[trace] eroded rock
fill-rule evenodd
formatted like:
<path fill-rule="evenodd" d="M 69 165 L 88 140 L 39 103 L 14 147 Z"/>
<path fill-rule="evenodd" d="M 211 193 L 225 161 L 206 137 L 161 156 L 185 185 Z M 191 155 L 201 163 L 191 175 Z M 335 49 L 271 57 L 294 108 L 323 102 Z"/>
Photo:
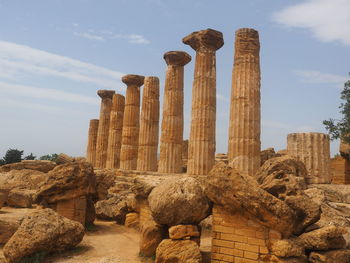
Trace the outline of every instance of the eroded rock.
<path fill-rule="evenodd" d="M 148 257 L 153 257 L 156 253 L 156 249 L 163 239 L 166 233 L 166 232 L 165 228 L 157 224 L 153 221 L 150 220 L 142 225 L 140 239 L 140 251 L 139 249 L 140 255 L 142 255 Z"/>
<path fill-rule="evenodd" d="M 180 263 L 201 263 L 202 259 L 199 247 L 194 241 L 188 240 L 178 240 L 164 239 L 159 245 L 156 251 L 156 258 L 155 263 L 171 263 L 175 262 Z"/>
<path fill-rule="evenodd" d="M 12 170 L 21 170 L 25 169 L 34 170 L 46 173 L 50 171 L 55 168 L 56 164 L 56 163 L 50 161 L 42 160 L 24 160 L 22 161 L 17 163 L 13 163 L 0 166 L 0 173 L 3 173 L 8 172 Z"/>
<path fill-rule="evenodd" d="M 350 250 L 348 249 L 340 249 L 338 250 L 332 250 L 324 252 L 325 251 L 315 251 L 311 252 L 309 258 L 309 262 L 314 263 L 349 263 L 350 261 Z"/>
<path fill-rule="evenodd" d="M 170 239 L 175 239 L 173 240 L 179 239 L 183 239 L 189 237 L 199 237 L 200 235 L 200 233 L 197 226 L 193 225 L 177 225 L 169 228 L 169 235 Z"/>

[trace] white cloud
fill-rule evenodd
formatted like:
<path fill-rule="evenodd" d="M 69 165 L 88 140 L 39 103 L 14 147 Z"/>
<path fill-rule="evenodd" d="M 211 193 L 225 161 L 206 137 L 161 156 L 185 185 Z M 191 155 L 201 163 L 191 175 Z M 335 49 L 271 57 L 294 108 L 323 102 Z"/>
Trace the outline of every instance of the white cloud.
<path fill-rule="evenodd" d="M 347 81 L 347 78 L 343 76 L 334 74 L 324 73 L 318 71 L 310 70 L 299 70 L 295 72 L 299 77 L 301 77 L 304 82 L 311 83 L 315 83 L 332 84 L 336 87 L 342 88 L 343 84 Z"/>
<path fill-rule="evenodd" d="M 53 76 L 86 83 L 95 84 L 98 88 L 119 89 L 124 86 L 121 81 L 121 78 L 124 74 L 120 72 L 111 70 L 106 68 L 87 63 L 67 57 L 51 53 L 23 45 L 20 45 L 12 42 L 0 41 L 0 72 L 2 72 L 3 77 L 9 78 L 13 78 L 21 76 L 26 73 L 49 76 Z"/>
<path fill-rule="evenodd" d="M 91 40 L 101 41 L 105 41 L 106 40 L 102 37 L 94 34 L 87 33 L 83 33 L 75 32 L 73 34 L 76 36 L 84 38 Z"/>
<path fill-rule="evenodd" d="M 274 14 L 273 15 L 273 20 L 288 27 L 306 28 L 311 31 L 316 38 L 324 42 L 338 41 L 346 45 L 350 45 L 350 0 L 307 0 L 302 3 L 296 4 L 288 7 Z"/>
<path fill-rule="evenodd" d="M 14 94 L 18 96 L 28 97 L 42 99 L 47 99 L 51 100 L 68 102 L 81 103 L 96 105 L 99 105 L 99 101 L 97 97 L 90 97 L 78 94 L 58 90 L 46 88 L 38 88 L 30 86 L 12 84 L 8 83 L 0 82 L 0 90 L 2 94 Z"/>

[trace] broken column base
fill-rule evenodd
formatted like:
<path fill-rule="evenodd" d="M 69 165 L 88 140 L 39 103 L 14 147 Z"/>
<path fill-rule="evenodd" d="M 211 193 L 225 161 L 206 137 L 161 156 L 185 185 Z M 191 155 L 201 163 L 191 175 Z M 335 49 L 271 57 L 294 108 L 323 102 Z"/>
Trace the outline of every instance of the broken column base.
<path fill-rule="evenodd" d="M 86 212 L 87 204 L 87 200 L 85 196 L 81 196 L 68 200 L 63 200 L 58 202 L 56 207 L 56 211 L 58 214 L 63 216 L 69 219 L 80 222 L 83 225 L 85 225 Z"/>
<path fill-rule="evenodd" d="M 330 164 L 331 168 L 332 178 L 332 184 L 350 184 L 350 164 L 349 160 L 341 156 L 339 156 L 332 159 Z"/>

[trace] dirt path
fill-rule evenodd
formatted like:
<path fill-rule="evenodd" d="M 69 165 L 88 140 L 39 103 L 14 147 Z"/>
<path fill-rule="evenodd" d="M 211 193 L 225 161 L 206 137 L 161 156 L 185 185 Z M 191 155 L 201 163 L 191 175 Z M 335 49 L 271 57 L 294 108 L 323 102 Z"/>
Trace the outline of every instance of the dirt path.
<path fill-rule="evenodd" d="M 138 263 L 145 262 L 150 263 L 154 260 L 139 257 L 138 253 L 139 243 L 139 232 L 133 229 L 118 225 L 114 222 L 107 222 L 96 220 L 94 229 L 87 231 L 82 242 L 76 248 L 60 253 L 49 256 L 45 261 L 45 263 Z M 201 248 L 203 256 L 203 263 L 210 262 L 210 232 L 204 232 L 201 241 Z M 0 247 L 0 263 L 1 263 L 2 251 Z"/>

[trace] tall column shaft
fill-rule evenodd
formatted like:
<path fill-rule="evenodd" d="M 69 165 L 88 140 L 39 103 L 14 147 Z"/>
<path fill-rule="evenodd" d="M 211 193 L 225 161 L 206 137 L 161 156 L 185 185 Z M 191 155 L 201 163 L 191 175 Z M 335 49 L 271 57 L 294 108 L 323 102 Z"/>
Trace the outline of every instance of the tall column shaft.
<path fill-rule="evenodd" d="M 184 43 L 189 45 L 196 50 L 196 55 L 193 86 L 192 91 L 192 103 L 191 124 L 188 159 L 187 173 L 191 175 L 207 175 L 215 163 L 215 152 L 216 144 L 215 140 L 216 110 L 216 50 L 223 46 L 223 41 L 222 33 L 214 30 L 209 29 L 193 33 L 183 39 Z"/>
<path fill-rule="evenodd" d="M 308 183 L 331 183 L 330 162 L 330 142 L 329 137 L 327 134 L 312 132 L 309 133 L 296 133 L 288 134 L 287 141 L 287 152 L 288 154 L 297 158 L 304 162 L 308 172 L 308 176 L 306 179 Z"/>
<path fill-rule="evenodd" d="M 231 104 L 230 109 L 229 135 L 228 154 L 228 161 L 238 170 L 253 176 L 260 166 L 260 149 L 261 147 L 260 138 L 260 63 L 259 52 L 260 48 L 258 32 L 253 29 L 243 28 L 236 31 L 235 49 L 234 64 L 232 76 Z"/>
<path fill-rule="evenodd" d="M 143 93 L 141 114 L 140 123 L 139 143 L 137 165 L 137 170 L 144 171 L 157 171 L 157 157 L 159 134 L 159 112 L 160 108 L 159 97 L 159 79 L 156 77 L 146 77 L 144 81 L 144 89 Z"/>
<path fill-rule="evenodd" d="M 96 147 L 96 163 L 95 168 L 106 168 L 107 153 L 108 141 L 109 127 L 110 119 L 110 114 L 112 106 L 112 98 L 115 92 L 110 90 L 99 90 L 98 95 L 102 98 L 101 103 L 99 123 Z"/>
<path fill-rule="evenodd" d="M 120 155 L 120 168 L 126 170 L 135 170 L 137 167 L 138 145 L 139 133 L 139 127 L 140 105 L 140 88 L 143 84 L 144 78 L 143 76 L 133 75 L 127 75 L 123 76 L 122 80 L 127 86 L 125 104 L 123 121 L 122 138 L 122 143 Z"/>
<path fill-rule="evenodd" d="M 86 154 L 86 158 L 87 162 L 90 162 L 94 167 L 96 163 L 96 147 L 98 130 L 99 120 L 97 119 L 92 119 L 89 124 L 88 139 L 87 150 Z"/>
<path fill-rule="evenodd" d="M 168 66 L 167 67 L 165 85 L 163 105 L 162 131 L 161 135 L 160 155 L 158 171 L 164 173 L 178 173 L 182 172 L 182 147 L 184 123 L 183 109 L 184 101 L 184 65 L 190 62 L 191 58 L 186 52 L 178 51 L 172 51 L 165 53 L 164 58 Z"/>
<path fill-rule="evenodd" d="M 112 108 L 110 116 L 110 120 L 109 135 L 108 142 L 107 155 L 106 168 L 119 168 L 120 162 L 120 155 L 122 135 L 123 119 L 124 114 L 125 100 L 124 96 L 118 94 L 114 94 L 112 101 Z"/>

